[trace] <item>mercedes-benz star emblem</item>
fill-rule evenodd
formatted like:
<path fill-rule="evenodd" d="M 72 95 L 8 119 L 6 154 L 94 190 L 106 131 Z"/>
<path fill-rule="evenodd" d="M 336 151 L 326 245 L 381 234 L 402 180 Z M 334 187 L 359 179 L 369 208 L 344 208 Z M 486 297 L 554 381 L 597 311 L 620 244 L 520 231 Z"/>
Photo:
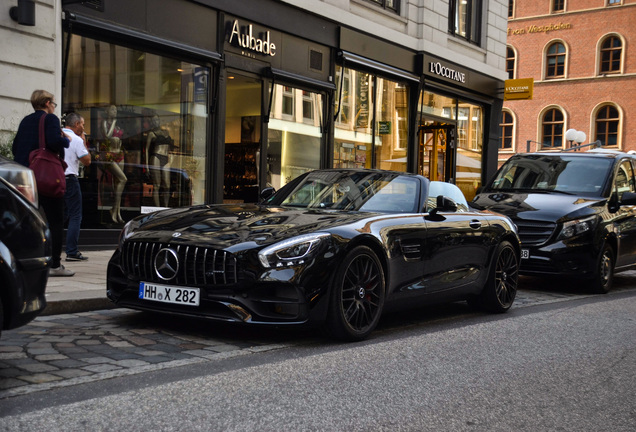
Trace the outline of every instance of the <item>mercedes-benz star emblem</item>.
<path fill-rule="evenodd" d="M 163 248 L 156 254 L 154 262 L 154 268 L 157 275 L 160 279 L 168 281 L 176 277 L 179 269 L 179 260 L 176 252 L 168 248 Z"/>

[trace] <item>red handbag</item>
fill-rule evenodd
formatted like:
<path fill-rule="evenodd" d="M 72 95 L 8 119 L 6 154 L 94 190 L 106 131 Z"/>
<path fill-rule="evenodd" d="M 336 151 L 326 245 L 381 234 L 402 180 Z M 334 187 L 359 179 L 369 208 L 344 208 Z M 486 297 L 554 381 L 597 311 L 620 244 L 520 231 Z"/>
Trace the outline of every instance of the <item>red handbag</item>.
<path fill-rule="evenodd" d="M 66 167 L 66 163 L 55 153 L 47 149 L 45 145 L 44 120 L 45 122 L 46 113 L 40 117 L 39 128 L 39 148 L 32 151 L 29 155 L 29 167 L 33 170 L 35 177 L 37 186 L 38 194 L 47 197 L 58 198 L 63 197 L 66 189 L 65 171 Z"/>

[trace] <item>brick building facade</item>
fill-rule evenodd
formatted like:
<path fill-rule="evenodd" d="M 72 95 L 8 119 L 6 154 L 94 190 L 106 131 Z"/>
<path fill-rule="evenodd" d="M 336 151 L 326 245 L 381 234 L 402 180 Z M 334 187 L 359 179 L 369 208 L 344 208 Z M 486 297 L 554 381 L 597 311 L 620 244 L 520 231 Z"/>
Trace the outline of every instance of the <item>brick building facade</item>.
<path fill-rule="evenodd" d="M 569 129 L 585 132 L 585 145 L 599 140 L 603 147 L 627 151 L 636 149 L 636 122 L 633 117 L 636 110 L 636 56 L 633 51 L 636 40 L 636 0 L 539 0 L 510 0 L 507 46 L 509 79 L 533 78 L 535 83 L 532 100 L 509 100 L 504 102 L 499 157 L 500 163 L 515 153 L 550 148 L 567 148 L 577 143 L 566 140 L 565 132 Z"/>

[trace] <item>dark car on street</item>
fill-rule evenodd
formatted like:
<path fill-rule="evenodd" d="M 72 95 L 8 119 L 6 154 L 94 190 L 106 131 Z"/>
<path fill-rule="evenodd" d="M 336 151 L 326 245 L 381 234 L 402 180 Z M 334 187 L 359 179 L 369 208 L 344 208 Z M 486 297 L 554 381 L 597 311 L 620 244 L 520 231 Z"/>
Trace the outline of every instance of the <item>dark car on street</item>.
<path fill-rule="evenodd" d="M 615 272 L 631 269 L 636 265 L 636 188 L 634 174 L 636 167 L 636 157 L 632 154 L 604 149 L 597 149 L 583 152 L 540 152 L 515 155 L 505 162 L 493 178 L 470 203 L 474 207 L 508 215 L 518 227 L 521 244 L 521 274 L 542 277 L 559 277 L 584 283 L 594 292 L 605 293 L 611 289 Z"/>
<path fill-rule="evenodd" d="M 346 340 L 359 340 L 367 337 L 386 309 L 436 302 L 463 300 L 491 312 L 504 312 L 510 308 L 516 295 L 519 257 L 519 240 L 514 225 L 507 217 L 471 210 L 458 187 L 449 183 L 433 182 L 421 176 L 390 171 L 333 169 L 314 171 L 301 175 L 258 204 L 218 204 L 165 210 L 137 217 L 123 228 L 118 248 L 108 264 L 107 295 L 117 306 L 257 325 L 322 324 L 334 338 Z"/>
<path fill-rule="evenodd" d="M 33 172 L 28 168 L 6 158 L 0 156 L 0 332 L 21 326 L 33 320 L 46 307 L 45 290 L 48 278 L 48 263 L 51 256 L 50 233 L 45 219 L 38 210 L 38 199 Z"/>

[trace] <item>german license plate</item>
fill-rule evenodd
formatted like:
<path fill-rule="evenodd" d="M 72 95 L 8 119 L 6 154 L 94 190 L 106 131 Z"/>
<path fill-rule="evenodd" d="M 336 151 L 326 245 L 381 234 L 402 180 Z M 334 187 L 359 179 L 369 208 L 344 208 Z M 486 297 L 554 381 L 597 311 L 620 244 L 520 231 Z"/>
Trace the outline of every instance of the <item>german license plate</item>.
<path fill-rule="evenodd" d="M 527 249 L 521 249 L 521 259 L 528 259 L 530 256 L 530 251 Z"/>
<path fill-rule="evenodd" d="M 139 299 L 148 300 L 166 303 L 194 306 L 199 306 L 200 300 L 200 289 L 198 288 L 179 287 L 162 285 L 144 282 L 140 282 L 139 289 Z"/>

